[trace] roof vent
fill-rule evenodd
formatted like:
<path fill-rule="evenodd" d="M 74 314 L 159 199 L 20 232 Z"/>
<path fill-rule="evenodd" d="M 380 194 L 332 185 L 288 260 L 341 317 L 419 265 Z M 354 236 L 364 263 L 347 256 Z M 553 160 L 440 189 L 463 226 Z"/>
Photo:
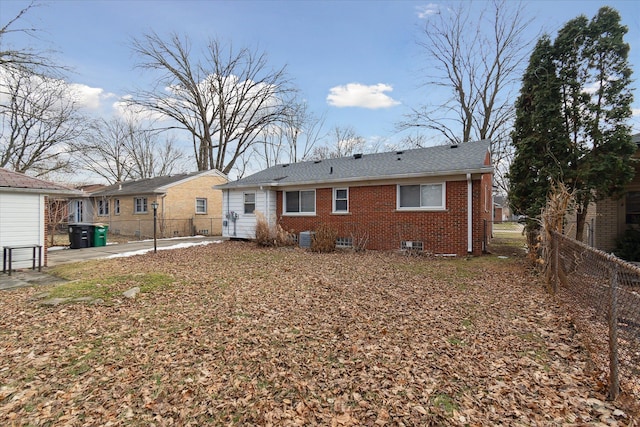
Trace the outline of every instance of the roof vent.
<path fill-rule="evenodd" d="M 399 155 L 403 154 L 405 152 L 403 151 L 397 151 L 396 154 Z"/>
<path fill-rule="evenodd" d="M 458 144 L 452 144 L 450 147 L 451 149 L 456 148 L 458 148 Z"/>
<path fill-rule="evenodd" d="M 354 159 L 358 159 L 362 158 L 363 154 L 361 153 L 357 153 L 353 155 Z"/>
<path fill-rule="evenodd" d="M 323 160 L 316 160 L 315 159 L 314 164 L 317 164 L 321 162 Z"/>
<path fill-rule="evenodd" d="M 282 167 L 285 168 L 289 166 L 289 164 L 283 164 Z"/>

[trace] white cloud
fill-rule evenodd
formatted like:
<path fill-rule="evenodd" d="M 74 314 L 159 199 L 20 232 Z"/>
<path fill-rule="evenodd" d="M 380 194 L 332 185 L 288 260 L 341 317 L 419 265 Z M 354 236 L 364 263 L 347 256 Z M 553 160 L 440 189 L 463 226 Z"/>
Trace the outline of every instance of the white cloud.
<path fill-rule="evenodd" d="M 640 117 L 640 108 L 633 108 L 632 111 L 632 116 L 635 117 Z"/>
<path fill-rule="evenodd" d="M 132 95 L 124 95 L 115 102 L 112 105 L 115 115 L 126 120 L 143 121 L 157 121 L 168 120 L 167 117 L 156 111 L 140 106 L 131 105 L 127 102 L 132 99 Z"/>
<path fill-rule="evenodd" d="M 438 5 L 434 3 L 430 3 L 425 6 L 418 6 L 416 7 L 417 11 L 417 14 L 420 19 L 425 19 L 432 15 L 438 14 L 440 13 L 440 9 Z"/>
<path fill-rule="evenodd" d="M 113 94 L 107 93 L 106 94 L 102 88 L 95 88 L 82 84 L 73 83 L 68 85 L 71 92 L 78 103 L 83 107 L 95 110 L 101 107 L 101 101 L 114 96 Z"/>
<path fill-rule="evenodd" d="M 371 109 L 388 108 L 400 104 L 400 103 L 384 93 L 393 91 L 392 86 L 381 83 L 374 85 L 363 85 L 359 83 L 350 83 L 346 85 L 333 87 L 327 97 L 327 101 L 329 105 L 339 107 L 359 107 Z"/>

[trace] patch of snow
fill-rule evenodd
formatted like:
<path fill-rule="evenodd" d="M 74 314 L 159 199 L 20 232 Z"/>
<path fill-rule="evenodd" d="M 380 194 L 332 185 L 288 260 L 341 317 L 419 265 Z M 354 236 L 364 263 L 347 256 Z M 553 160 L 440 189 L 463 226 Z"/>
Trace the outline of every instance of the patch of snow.
<path fill-rule="evenodd" d="M 222 240 L 214 240 L 216 241 L 193 242 L 180 243 L 175 245 L 164 247 L 158 247 L 157 249 L 158 251 L 165 250 L 169 250 L 197 246 L 201 246 L 208 245 L 214 243 L 222 243 Z M 147 248 L 139 250 L 132 251 L 116 254 L 111 255 L 105 258 L 109 259 L 124 257 L 129 257 L 133 256 L 140 255 L 153 251 L 153 248 Z M 168 240 L 167 238 L 162 240 Z"/>

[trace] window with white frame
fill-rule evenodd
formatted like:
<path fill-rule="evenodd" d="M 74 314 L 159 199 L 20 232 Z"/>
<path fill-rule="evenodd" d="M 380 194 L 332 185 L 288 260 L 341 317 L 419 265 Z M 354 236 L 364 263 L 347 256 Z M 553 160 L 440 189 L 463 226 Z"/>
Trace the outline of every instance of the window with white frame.
<path fill-rule="evenodd" d="M 298 213 L 299 214 L 315 214 L 315 190 L 306 190 L 302 191 L 284 191 L 284 212 L 288 214 Z"/>
<path fill-rule="evenodd" d="M 196 198 L 196 214 L 206 214 L 207 212 L 207 199 L 205 198 Z"/>
<path fill-rule="evenodd" d="M 398 209 L 416 210 L 423 209 L 432 209 L 436 210 L 445 208 L 445 201 L 446 189 L 444 183 L 437 183 L 433 184 L 403 185 L 398 185 L 398 197 L 397 203 Z"/>
<path fill-rule="evenodd" d="M 255 192 L 251 192 L 249 193 L 243 193 L 244 214 L 254 214 L 256 202 L 256 196 Z"/>
<path fill-rule="evenodd" d="M 147 198 L 145 197 L 141 197 L 137 198 L 134 198 L 134 213 L 138 214 L 143 213 L 147 213 Z"/>
<path fill-rule="evenodd" d="M 348 188 L 335 188 L 333 191 L 333 213 L 345 213 L 349 211 L 348 200 Z"/>
<path fill-rule="evenodd" d="M 106 199 L 99 199 L 97 202 L 98 212 L 98 216 L 108 216 L 109 214 L 109 201 Z"/>
<path fill-rule="evenodd" d="M 115 215 L 119 215 L 120 213 L 120 200 L 118 199 L 114 199 L 114 213 Z"/>

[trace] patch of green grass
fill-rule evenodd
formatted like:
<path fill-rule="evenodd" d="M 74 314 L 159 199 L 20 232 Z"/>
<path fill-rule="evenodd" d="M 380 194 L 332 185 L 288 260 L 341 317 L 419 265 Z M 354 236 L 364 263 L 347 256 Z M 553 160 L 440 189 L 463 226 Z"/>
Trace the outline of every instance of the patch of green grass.
<path fill-rule="evenodd" d="M 459 407 L 454 398 L 445 393 L 439 393 L 432 398 L 433 405 L 437 406 L 444 410 L 449 416 L 452 416 L 454 411 L 458 411 Z"/>
<path fill-rule="evenodd" d="M 135 287 L 139 287 L 142 293 L 151 292 L 159 288 L 168 286 L 175 281 L 171 276 L 155 273 L 149 273 L 145 274 L 133 274 L 75 280 L 55 286 L 50 291 L 49 298 L 72 298 L 85 297 L 100 298 L 106 301 L 128 289 Z"/>
<path fill-rule="evenodd" d="M 449 343 L 453 345 L 459 346 L 463 346 L 465 345 L 464 340 L 456 337 L 449 337 L 448 340 Z"/>

